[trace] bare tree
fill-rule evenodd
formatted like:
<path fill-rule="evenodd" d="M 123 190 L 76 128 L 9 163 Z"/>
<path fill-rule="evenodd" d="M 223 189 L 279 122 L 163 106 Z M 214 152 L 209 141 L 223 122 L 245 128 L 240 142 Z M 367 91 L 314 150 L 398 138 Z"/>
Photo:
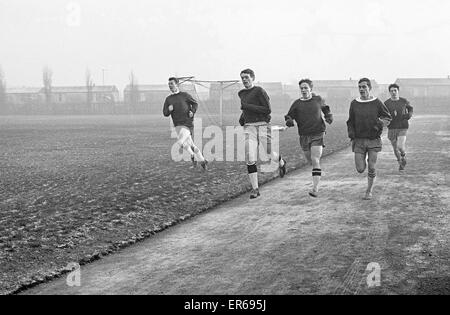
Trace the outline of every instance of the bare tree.
<path fill-rule="evenodd" d="M 7 109 L 6 88 L 6 83 L 4 74 L 0 65 L 0 114 L 5 113 L 6 113 Z"/>
<path fill-rule="evenodd" d="M 133 110 L 136 110 L 139 100 L 139 88 L 137 79 L 133 71 L 131 71 L 129 78 L 129 101 L 130 105 Z"/>
<path fill-rule="evenodd" d="M 52 110 L 52 81 L 53 73 L 49 66 L 45 66 L 43 69 L 43 81 L 45 100 L 46 106 L 48 110 Z"/>
<path fill-rule="evenodd" d="M 85 77 L 85 81 L 87 93 L 86 98 L 87 105 L 87 109 L 91 112 L 94 112 L 93 103 L 93 89 L 94 85 L 93 80 L 91 73 L 89 69 L 87 69 L 86 72 Z"/>

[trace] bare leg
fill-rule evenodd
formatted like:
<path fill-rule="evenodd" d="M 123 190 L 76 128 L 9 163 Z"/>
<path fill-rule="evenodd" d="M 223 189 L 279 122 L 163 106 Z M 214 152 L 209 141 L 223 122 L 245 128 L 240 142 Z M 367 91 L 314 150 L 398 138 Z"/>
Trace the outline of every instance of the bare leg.
<path fill-rule="evenodd" d="M 202 162 L 206 160 L 205 159 L 201 151 L 200 150 L 194 143 L 191 136 L 189 136 L 187 140 L 187 144 L 189 148 L 190 148 L 194 155 L 197 160 L 198 161 Z"/>
<path fill-rule="evenodd" d="M 193 149 L 187 142 L 184 143 L 180 146 L 190 154 L 190 156 L 194 156 L 195 155 Z"/>
<path fill-rule="evenodd" d="M 355 165 L 358 172 L 359 173 L 363 174 L 367 166 L 366 160 L 367 154 L 359 153 L 355 153 Z"/>
<path fill-rule="evenodd" d="M 398 149 L 400 152 L 401 156 L 404 156 L 406 153 L 406 136 L 402 136 L 398 137 Z"/>
<path fill-rule="evenodd" d="M 258 152 L 258 145 L 257 132 L 256 127 L 250 126 L 246 128 L 245 139 L 246 153 L 246 157 L 247 165 L 249 180 L 251 184 L 253 191 L 257 191 L 259 187 L 258 182 L 257 164 Z M 253 192 L 250 197 L 252 198 Z"/>
<path fill-rule="evenodd" d="M 406 154 L 406 136 L 400 136 L 398 139 L 398 145 L 401 157 L 400 164 L 400 170 L 404 170 L 406 165 L 407 165 Z"/>
<path fill-rule="evenodd" d="M 398 162 L 399 164 L 401 160 L 401 156 L 399 150 L 398 142 L 396 139 L 395 141 L 391 141 L 391 142 L 393 149 L 395 155 Z"/>
<path fill-rule="evenodd" d="M 192 139 L 188 130 L 184 128 L 181 128 L 178 135 L 178 139 L 177 141 L 178 145 L 188 152 L 191 155 L 189 156 L 193 156 L 194 154 L 193 148 L 191 147 L 191 143 Z"/>
<path fill-rule="evenodd" d="M 284 161 L 281 156 L 281 153 L 279 153 L 273 150 L 273 146 L 274 142 L 275 144 L 279 143 L 278 136 L 274 137 L 273 136 L 270 127 L 260 127 L 259 131 L 259 143 L 264 149 L 265 147 L 265 152 L 270 158 L 270 162 L 272 165 L 274 169 L 285 166 L 284 165 Z M 279 147 L 278 144 L 277 147 Z"/>
<path fill-rule="evenodd" d="M 305 157 L 310 165 L 312 165 L 312 162 L 311 151 L 304 151 L 304 153 Z"/>
<path fill-rule="evenodd" d="M 377 160 L 378 152 L 373 151 L 369 151 L 368 158 L 368 186 L 365 199 L 369 201 L 372 197 L 373 187 L 375 181 L 376 175 L 376 164 Z"/>

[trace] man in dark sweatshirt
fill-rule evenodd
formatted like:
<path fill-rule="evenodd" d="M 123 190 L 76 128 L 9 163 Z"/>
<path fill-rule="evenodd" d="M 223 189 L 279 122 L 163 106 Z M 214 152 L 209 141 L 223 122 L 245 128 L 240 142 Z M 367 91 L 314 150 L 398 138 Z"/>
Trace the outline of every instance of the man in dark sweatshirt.
<path fill-rule="evenodd" d="M 391 84 L 389 87 L 389 93 L 391 94 L 391 98 L 386 101 L 385 104 L 389 111 L 393 119 L 389 126 L 388 138 L 391 142 L 395 155 L 399 164 L 399 170 L 403 171 L 407 163 L 406 158 L 406 138 L 409 127 L 409 121 L 412 117 L 413 113 L 413 109 L 408 100 L 399 96 L 400 87 L 396 84 Z"/>
<path fill-rule="evenodd" d="M 368 78 L 363 78 L 358 82 L 359 92 L 361 97 L 352 101 L 350 107 L 349 114 L 349 118 L 347 122 L 348 131 L 348 135 L 352 142 L 352 147 L 355 154 L 355 160 L 356 168 L 359 173 L 364 173 L 368 163 L 368 187 L 364 199 L 368 200 L 372 199 L 373 186 L 376 176 L 376 165 L 378 154 L 382 149 L 381 135 L 384 127 L 388 126 L 392 119 L 390 114 L 384 103 L 370 94 L 372 87 L 371 82 Z"/>
<path fill-rule="evenodd" d="M 276 162 L 278 165 L 280 176 L 284 177 L 286 170 L 286 163 L 278 153 L 272 150 L 272 142 L 270 121 L 271 119 L 271 110 L 269 97 L 264 89 L 254 85 L 255 75 L 251 69 L 245 69 L 240 74 L 245 89 L 241 90 L 238 94 L 241 101 L 241 107 L 242 113 L 239 122 L 244 128 L 245 136 L 246 152 L 247 168 L 252 189 L 249 199 L 254 199 L 260 196 L 257 170 L 258 148 L 261 143 L 264 146 L 268 155 L 270 155 L 271 162 Z"/>
<path fill-rule="evenodd" d="M 177 144 L 187 151 L 190 155 L 192 161 L 195 167 L 197 161 L 200 161 L 201 166 L 205 171 L 207 168 L 207 163 L 200 150 L 194 143 L 192 137 L 193 128 L 194 128 L 193 122 L 194 116 L 198 108 L 198 104 L 194 98 L 189 94 L 185 92 L 181 92 L 179 88 L 179 78 L 171 77 L 168 84 L 172 94 L 166 98 L 163 108 L 163 113 L 165 117 L 171 116 L 178 135 Z"/>
<path fill-rule="evenodd" d="M 301 98 L 295 101 L 292 105 L 288 113 L 285 117 L 287 127 L 294 127 L 294 119 L 297 124 L 300 138 L 300 144 L 306 158 L 313 168 L 312 172 L 313 180 L 313 189 L 308 194 L 313 197 L 318 197 L 319 185 L 322 174 L 320 163 L 324 145 L 324 137 L 326 129 L 325 123 L 322 117 L 323 112 L 326 121 L 329 125 L 334 121 L 329 107 L 320 96 L 312 94 L 313 82 L 308 79 L 302 79 L 299 83 L 301 94 Z"/>

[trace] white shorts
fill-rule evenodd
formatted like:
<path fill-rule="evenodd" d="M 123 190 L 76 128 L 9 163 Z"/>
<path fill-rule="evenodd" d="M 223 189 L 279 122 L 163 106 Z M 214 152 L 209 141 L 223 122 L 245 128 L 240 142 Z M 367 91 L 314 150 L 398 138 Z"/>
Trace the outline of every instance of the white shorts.
<path fill-rule="evenodd" d="M 272 140 L 271 131 L 271 125 L 267 124 L 251 125 L 245 125 L 244 130 L 245 135 L 246 153 L 246 157 L 247 163 L 253 163 L 257 162 L 258 158 L 258 153 L 259 145 L 263 146 L 265 150 L 265 153 L 270 155 L 271 151 Z"/>
<path fill-rule="evenodd" d="M 175 129 L 178 135 L 177 142 L 180 146 L 189 146 L 192 148 L 194 145 L 193 138 L 192 140 L 191 132 L 189 128 L 185 126 L 176 126 Z"/>

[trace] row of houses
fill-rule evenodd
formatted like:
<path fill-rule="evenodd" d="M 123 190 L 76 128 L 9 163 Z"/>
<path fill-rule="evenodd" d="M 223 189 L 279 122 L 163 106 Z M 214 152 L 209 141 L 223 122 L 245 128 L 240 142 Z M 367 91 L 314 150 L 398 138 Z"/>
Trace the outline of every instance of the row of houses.
<path fill-rule="evenodd" d="M 89 92 L 87 87 L 77 86 L 72 87 L 52 87 L 49 94 L 51 98 L 51 103 L 58 104 L 73 103 L 77 103 L 79 104 L 87 101 L 87 95 L 91 93 L 91 99 L 93 103 L 113 103 L 119 101 L 119 90 L 114 86 L 93 86 Z M 14 88 L 6 89 L 6 98 L 9 103 L 20 105 L 22 104 L 35 103 L 41 103 L 45 102 L 46 96 L 46 92 L 44 88 L 29 88 L 26 87 L 22 88 Z"/>
<path fill-rule="evenodd" d="M 53 113 L 69 114 L 98 113 L 106 112 L 120 101 L 119 95 L 119 91 L 116 86 L 93 86 L 89 88 L 82 86 L 76 86 L 68 87 L 52 87 L 50 91 L 46 91 L 45 88 L 34 88 L 30 87 L 12 88 L 6 89 L 6 104 L 10 113 L 42 113 L 46 114 Z"/>
<path fill-rule="evenodd" d="M 6 90 L 6 102 L 10 113 L 59 113 L 63 114 L 114 113 L 159 113 L 166 97 L 169 93 L 167 84 L 156 84 L 150 85 L 126 86 L 122 98 L 116 86 L 94 86 L 89 89 L 85 86 L 61 87 L 52 87 L 50 93 L 43 88 L 10 88 Z M 395 83 L 401 87 L 401 95 L 411 100 L 419 107 L 446 106 L 450 97 L 450 77 L 441 79 L 437 78 L 419 79 L 397 79 Z M 224 114 L 240 112 L 238 93 L 243 87 L 241 83 L 229 85 L 224 89 L 219 83 L 211 83 L 206 86 L 187 82 L 181 85 L 181 89 L 188 92 L 201 101 L 209 112 L 217 113 L 219 109 L 219 101 L 222 96 Z M 357 86 L 359 81 L 351 80 L 315 80 L 313 91 L 326 99 L 328 104 L 332 105 L 336 111 L 346 111 L 351 100 L 359 96 Z M 283 84 L 279 82 L 258 82 L 257 85 L 262 86 L 270 96 L 275 110 L 280 107 L 283 111 L 300 95 L 298 85 Z M 388 84 L 383 84 L 373 81 L 373 93 L 383 100 L 389 97 Z"/>

